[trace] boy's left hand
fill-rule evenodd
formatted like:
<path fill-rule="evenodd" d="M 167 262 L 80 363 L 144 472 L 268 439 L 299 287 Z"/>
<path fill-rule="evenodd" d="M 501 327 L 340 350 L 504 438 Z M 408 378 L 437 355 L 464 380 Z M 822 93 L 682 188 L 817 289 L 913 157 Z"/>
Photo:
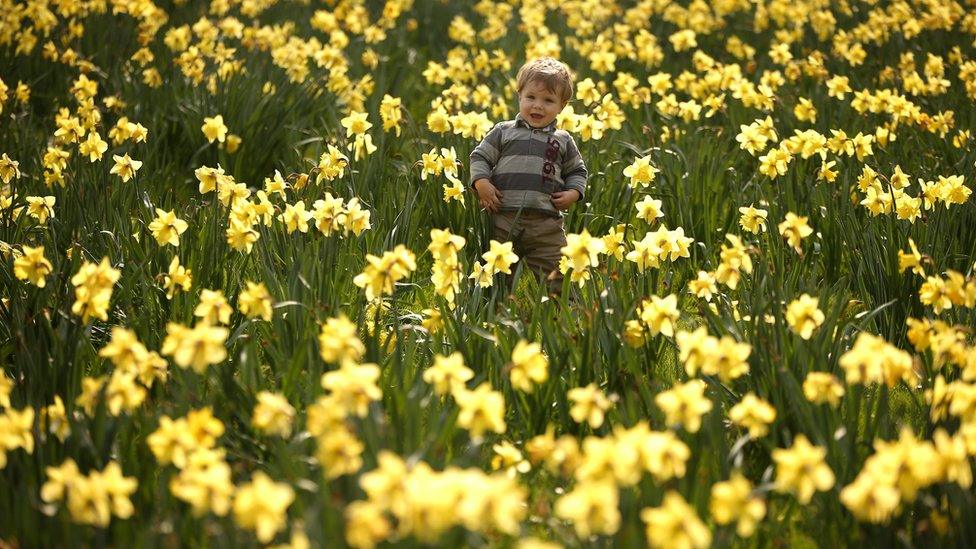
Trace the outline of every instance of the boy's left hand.
<path fill-rule="evenodd" d="M 558 191 L 551 194 L 551 201 L 557 210 L 563 211 L 568 210 L 571 205 L 580 199 L 580 193 L 574 189 L 563 191 Z"/>

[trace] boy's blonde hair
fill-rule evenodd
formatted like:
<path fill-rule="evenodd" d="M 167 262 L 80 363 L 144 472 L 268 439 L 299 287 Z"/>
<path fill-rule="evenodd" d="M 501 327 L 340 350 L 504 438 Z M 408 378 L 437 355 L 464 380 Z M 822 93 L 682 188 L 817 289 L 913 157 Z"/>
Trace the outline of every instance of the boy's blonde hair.
<path fill-rule="evenodd" d="M 566 64 L 551 57 L 543 57 L 526 62 L 519 70 L 516 78 L 517 92 L 521 93 L 524 87 L 531 82 L 538 82 L 547 90 L 560 96 L 563 103 L 568 102 L 573 95 L 573 77 L 569 68 Z"/>

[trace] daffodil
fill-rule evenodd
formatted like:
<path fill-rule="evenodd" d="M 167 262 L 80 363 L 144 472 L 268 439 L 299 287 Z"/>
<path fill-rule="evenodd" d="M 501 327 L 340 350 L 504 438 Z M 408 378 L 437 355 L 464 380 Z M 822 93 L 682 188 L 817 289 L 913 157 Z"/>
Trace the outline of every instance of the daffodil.
<path fill-rule="evenodd" d="M 594 382 L 586 386 L 570 389 L 567 393 L 567 398 L 574 403 L 569 411 L 572 419 L 578 423 L 588 423 L 592 429 L 598 428 L 604 423 L 605 414 L 610 407 L 611 402 Z"/>
<path fill-rule="evenodd" d="M 235 494 L 233 504 L 233 510 L 235 521 L 243 528 L 255 531 L 256 536 L 261 543 L 269 543 L 277 532 L 284 528 L 287 517 L 286 511 L 296 497 L 294 491 L 288 484 L 275 482 L 264 473 L 259 471 L 255 473 L 250 482 L 238 488 Z"/>
<path fill-rule="evenodd" d="M 272 300 L 269 292 L 264 283 L 258 283 L 247 281 L 245 289 L 238 296 L 238 310 L 243 314 L 249 318 L 261 318 L 266 321 L 270 321 L 272 317 Z"/>
<path fill-rule="evenodd" d="M 465 383 L 474 377 L 474 372 L 465 366 L 462 353 L 454 352 L 450 356 L 435 355 L 433 364 L 425 370 L 422 377 L 425 382 L 432 385 L 437 395 L 447 395 L 464 389 Z"/>
<path fill-rule="evenodd" d="M 452 394 L 460 409 L 457 421 L 459 426 L 469 430 L 474 439 L 480 438 L 487 430 L 498 434 L 506 432 L 506 425 L 504 420 L 505 408 L 504 398 L 502 394 L 492 389 L 487 382 L 481 384 L 473 390 L 469 390 L 456 386 Z"/>
<path fill-rule="evenodd" d="M 113 159 L 115 163 L 109 173 L 117 175 L 122 179 L 123 182 L 127 182 L 135 176 L 136 172 L 140 169 L 143 164 L 142 161 L 135 160 L 129 157 L 128 153 L 122 156 L 113 155 Z"/>
<path fill-rule="evenodd" d="M 813 233 L 813 229 L 808 225 L 808 218 L 804 216 L 798 216 L 792 212 L 788 212 L 785 217 L 784 221 L 779 224 L 778 228 L 780 235 L 784 237 L 788 243 L 797 253 L 801 253 L 802 249 L 800 245 L 803 239 L 804 239 Z"/>
<path fill-rule="evenodd" d="M 751 205 L 746 207 L 740 207 L 738 210 L 741 215 L 739 222 L 742 228 L 754 234 L 760 234 L 766 230 L 767 210 L 755 208 Z"/>
<path fill-rule="evenodd" d="M 228 129 L 224 122 L 222 115 L 218 114 L 212 117 L 205 117 L 201 130 L 208 141 L 210 143 L 217 141 L 224 144 L 228 131 Z"/>
<path fill-rule="evenodd" d="M 749 538 L 755 531 L 758 524 L 766 515 L 766 503 L 759 497 L 753 495 L 753 485 L 738 471 L 734 471 L 728 481 L 718 482 L 712 486 L 709 508 L 715 522 L 724 525 L 736 522 L 736 533 L 743 538 Z"/>
<path fill-rule="evenodd" d="M 79 145 L 79 151 L 81 154 L 89 157 L 90 162 L 94 163 L 102 158 L 103 154 L 107 151 L 108 145 L 95 130 L 88 134 L 88 138 Z"/>
<path fill-rule="evenodd" d="M 179 237 L 187 230 L 188 226 L 187 222 L 181 219 L 177 218 L 174 211 L 167 211 L 157 208 L 156 211 L 157 216 L 149 225 L 149 229 L 159 245 L 164 245 L 169 244 L 175 246 L 179 246 Z"/>
<path fill-rule="evenodd" d="M 813 446 L 805 436 L 801 434 L 794 439 L 793 444 L 789 449 L 774 449 L 771 455 L 776 466 L 776 472 L 775 485 L 777 490 L 795 495 L 798 501 L 803 504 L 808 504 L 816 491 L 827 491 L 834 486 L 835 477 L 832 471 L 825 461 L 827 451 L 824 447 Z"/>
<path fill-rule="evenodd" d="M 512 251 L 513 247 L 513 242 L 499 242 L 495 240 L 490 240 L 489 249 L 481 256 L 485 261 L 485 270 L 492 274 L 497 273 L 511 274 L 511 266 L 520 258 Z"/>
<path fill-rule="evenodd" d="M 694 509 L 676 491 L 670 491 L 665 494 L 661 507 L 655 508 L 646 508 L 641 513 L 641 518 L 647 525 L 646 531 L 649 547 L 684 547 L 698 549 L 703 549 L 709 547 L 711 543 L 711 532 L 698 517 Z"/>
<path fill-rule="evenodd" d="M 291 433 L 293 420 L 296 414 L 295 410 L 284 396 L 266 391 L 257 394 L 257 403 L 254 408 L 251 420 L 251 424 L 260 432 L 266 435 L 288 438 Z"/>
<path fill-rule="evenodd" d="M 93 317 L 107 321 L 108 315 L 108 308 L 112 293 L 112 288 L 121 276 L 121 272 L 111 267 L 109 261 L 106 256 L 98 265 L 84 261 L 77 273 L 71 278 L 71 282 L 75 289 L 75 300 L 72 306 L 72 313 L 81 316 L 84 323 Z"/>
<path fill-rule="evenodd" d="M 635 188 L 639 185 L 645 187 L 651 184 L 660 170 L 651 164 L 651 160 L 650 156 L 645 156 L 636 159 L 633 163 L 626 167 L 623 172 L 624 176 L 630 178 L 630 185 Z"/>
<path fill-rule="evenodd" d="M 807 294 L 803 294 L 798 298 L 790 302 L 787 307 L 786 318 L 789 328 L 806 341 L 811 338 L 814 331 L 822 325 L 825 318 L 824 314 L 818 307 L 818 299 Z"/>
<path fill-rule="evenodd" d="M 545 382 L 548 378 L 548 360 L 538 343 L 530 343 L 524 340 L 519 340 L 512 352 L 510 377 L 513 387 L 525 392 L 532 392 L 534 385 Z"/>
<path fill-rule="evenodd" d="M 46 284 L 46 277 L 51 273 L 53 268 L 50 262 L 44 257 L 44 246 L 32 247 L 24 245 L 22 254 L 17 257 L 14 262 L 14 274 L 17 279 L 22 280 L 26 280 L 40 288 L 44 288 Z"/>
<path fill-rule="evenodd" d="M 5 152 L 0 157 L 0 179 L 4 184 L 8 184 L 13 179 L 18 178 L 22 175 L 19 169 L 19 162 L 10 158 Z"/>
<path fill-rule="evenodd" d="M 162 344 L 161 353 L 172 357 L 174 362 L 181 368 L 192 368 L 197 374 L 203 374 L 209 366 L 223 362 L 227 356 L 227 350 L 225 344 L 230 332 L 227 328 L 209 325 L 205 322 L 201 322 L 190 328 L 174 322 L 169 322 L 166 327 L 167 334 Z"/>
<path fill-rule="evenodd" d="M 731 408 L 728 413 L 730 419 L 737 425 L 748 429 L 751 438 L 756 439 L 763 437 L 768 433 L 768 426 L 776 419 L 776 409 L 766 401 L 761 399 L 752 393 L 747 393 L 740 402 Z"/>

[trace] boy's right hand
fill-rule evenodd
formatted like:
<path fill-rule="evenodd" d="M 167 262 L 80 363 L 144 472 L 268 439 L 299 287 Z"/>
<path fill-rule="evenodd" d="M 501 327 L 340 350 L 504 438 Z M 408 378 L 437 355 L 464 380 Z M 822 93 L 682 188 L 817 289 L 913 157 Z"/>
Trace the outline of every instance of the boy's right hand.
<path fill-rule="evenodd" d="M 490 180 L 483 178 L 474 182 L 474 187 L 478 195 L 480 205 L 485 209 L 492 213 L 497 213 L 501 205 L 502 193 L 492 184 Z"/>

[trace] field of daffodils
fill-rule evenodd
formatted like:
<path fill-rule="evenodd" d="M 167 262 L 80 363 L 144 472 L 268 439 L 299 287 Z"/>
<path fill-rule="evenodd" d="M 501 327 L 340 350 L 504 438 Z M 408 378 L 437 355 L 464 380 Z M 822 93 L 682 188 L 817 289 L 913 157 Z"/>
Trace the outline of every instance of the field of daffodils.
<path fill-rule="evenodd" d="M 508 547 L 526 549 L 569 547 L 976 546 L 976 276 L 976 175 L 976 3 L 965 0 L 0 0 L 0 547 Z M 588 170 L 585 198 L 566 211 L 562 293 L 548 293 L 507 243 L 492 239 L 491 219 L 470 187 L 470 153 L 494 126 L 519 112 L 516 73 L 525 61 L 548 56 L 564 61 L 576 77 L 572 98 L 555 123 L 572 135 Z"/>

